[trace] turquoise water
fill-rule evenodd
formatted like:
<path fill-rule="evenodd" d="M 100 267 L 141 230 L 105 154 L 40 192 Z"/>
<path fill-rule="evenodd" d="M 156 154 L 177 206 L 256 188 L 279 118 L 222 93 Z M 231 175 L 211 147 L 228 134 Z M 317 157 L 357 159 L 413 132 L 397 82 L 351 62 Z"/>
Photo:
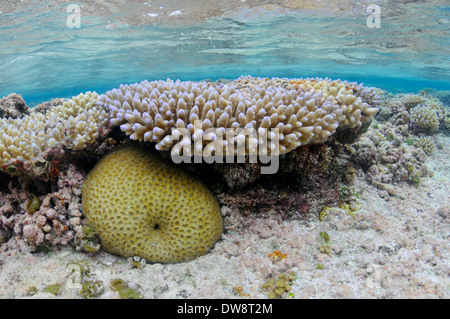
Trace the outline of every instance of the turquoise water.
<path fill-rule="evenodd" d="M 312 1 L 233 1 L 224 9 L 221 2 L 213 0 L 207 3 L 203 1 L 151 1 L 135 3 L 123 1 L 80 1 L 80 28 L 69 28 L 67 24 L 69 3 L 64 1 L 3 1 L 0 5 L 0 97 L 13 92 L 22 94 L 29 106 L 58 97 L 70 97 L 84 91 L 94 90 L 100 93 L 124 83 L 167 78 L 186 80 L 233 78 L 243 75 L 270 77 L 329 77 L 361 82 L 396 92 L 414 92 L 424 88 L 450 90 L 450 6 L 445 1 L 417 2 L 371 1 L 361 2 L 330 1 L 322 7 Z M 368 28 L 366 8 L 371 2 L 380 5 L 380 28 Z"/>

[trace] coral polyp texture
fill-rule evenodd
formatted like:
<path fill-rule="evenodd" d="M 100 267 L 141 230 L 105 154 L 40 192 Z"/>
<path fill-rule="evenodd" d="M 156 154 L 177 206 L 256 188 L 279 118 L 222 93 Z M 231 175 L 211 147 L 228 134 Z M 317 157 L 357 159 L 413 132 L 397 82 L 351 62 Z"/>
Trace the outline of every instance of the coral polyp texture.
<path fill-rule="evenodd" d="M 434 108 L 426 105 L 419 105 L 410 110 L 411 122 L 417 130 L 432 133 L 436 132 L 438 129 L 440 124 L 438 114 Z"/>
<path fill-rule="evenodd" d="M 98 104 L 110 110 L 111 124 L 118 125 L 132 140 L 155 142 L 157 150 L 171 150 L 179 155 L 182 151 L 193 149 L 195 137 L 202 137 L 208 129 L 218 129 L 224 131 L 228 129 L 251 129 L 258 132 L 276 129 L 278 133 L 274 135 L 267 134 L 269 146 L 275 143 L 280 147 L 275 151 L 284 154 L 302 145 L 324 142 L 339 129 L 359 129 L 363 122 L 368 122 L 379 109 L 363 101 L 361 97 L 355 95 L 353 89 L 347 86 L 345 82 L 326 80 L 299 80 L 298 84 L 285 79 L 279 81 L 285 85 L 276 84 L 276 80 L 243 77 L 226 84 L 215 84 L 210 82 L 172 81 L 148 81 L 127 85 L 122 85 L 117 89 L 111 90 L 100 96 Z M 231 155 L 225 148 L 217 148 L 211 153 Z M 234 137 L 233 143 L 246 137 L 243 132 Z M 202 151 L 211 142 L 205 139 L 200 145 Z M 250 139 L 246 146 L 246 155 L 252 148 Z M 186 131 L 189 138 L 177 143 L 181 136 L 186 136 Z M 269 148 L 268 153 L 274 153 L 273 148 Z M 186 148 L 179 146 L 192 146 Z"/>
<path fill-rule="evenodd" d="M 178 168 L 163 161 L 140 145 L 128 145 L 117 147 L 102 158 L 86 177 L 82 190 L 82 207 L 88 223 L 98 234 L 102 242 L 104 249 L 112 253 L 128 257 L 138 256 L 150 262 L 169 263 L 186 261 L 206 253 L 221 236 L 223 228 L 219 205 L 210 191 L 201 183 Z"/>
<path fill-rule="evenodd" d="M 98 98 L 98 94 L 94 92 L 87 92 L 87 93 L 76 96 L 60 105 L 51 108 L 44 113 L 36 112 L 32 112 L 21 117 L 13 118 L 0 118 L 0 126 L 2 130 L 0 137 L 0 164 L 7 164 L 17 160 L 22 161 L 37 160 L 43 152 L 55 147 L 63 144 L 67 147 L 76 150 L 85 148 L 88 143 L 92 143 L 98 137 L 100 129 L 108 123 L 108 115 L 105 110 L 95 104 Z"/>
<path fill-rule="evenodd" d="M 0 118 L 16 118 L 20 117 L 24 114 L 28 114 L 29 110 L 26 104 L 21 95 L 13 93 L 5 97 L 0 100 Z"/>
<path fill-rule="evenodd" d="M 417 106 L 418 105 L 423 103 L 426 101 L 424 97 L 416 94 L 408 94 L 404 96 L 403 96 L 401 100 L 404 106 L 408 109 L 410 109 Z"/>
<path fill-rule="evenodd" d="M 435 148 L 435 142 L 433 138 L 429 136 L 421 136 L 416 140 L 415 145 L 416 145 L 422 149 L 427 155 L 431 155 L 433 152 Z"/>

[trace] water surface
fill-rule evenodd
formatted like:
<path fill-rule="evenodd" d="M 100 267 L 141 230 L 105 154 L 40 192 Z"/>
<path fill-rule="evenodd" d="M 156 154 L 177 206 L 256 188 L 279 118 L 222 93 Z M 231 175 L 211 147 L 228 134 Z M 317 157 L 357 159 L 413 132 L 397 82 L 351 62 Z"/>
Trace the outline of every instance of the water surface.
<path fill-rule="evenodd" d="M 80 28 L 69 28 L 67 22 L 72 12 L 66 12 L 71 2 L 59 1 L 1 1 L 0 8 L 0 96 L 15 92 L 23 95 L 28 104 L 32 105 L 56 97 L 68 97 L 88 90 L 105 91 L 124 83 L 167 78 L 186 80 L 233 78 L 244 75 L 271 77 L 327 77 L 351 80 L 397 92 L 407 91 L 412 92 L 428 87 L 441 90 L 450 89 L 449 20 L 450 7 L 447 1 L 301 1 L 297 0 L 255 1 L 232 0 L 226 2 L 214 0 L 152 1 L 77 1 L 80 8 Z M 369 15 L 366 11 L 368 4 L 377 4 L 380 8 L 380 28 L 368 28 L 367 21 Z"/>

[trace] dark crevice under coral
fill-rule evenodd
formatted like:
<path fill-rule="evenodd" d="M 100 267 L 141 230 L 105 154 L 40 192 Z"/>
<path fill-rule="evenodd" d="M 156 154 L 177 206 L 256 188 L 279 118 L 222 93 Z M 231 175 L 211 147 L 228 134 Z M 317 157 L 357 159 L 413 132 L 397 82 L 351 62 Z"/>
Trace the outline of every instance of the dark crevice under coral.
<path fill-rule="evenodd" d="M 247 184 L 243 187 L 238 189 L 223 191 L 216 194 L 221 205 L 228 207 L 239 212 L 242 217 L 250 217 L 242 220 L 250 220 L 254 218 L 264 218 L 276 214 L 280 219 L 304 218 L 311 214 L 318 215 L 325 205 L 333 206 L 348 199 L 338 190 L 343 184 L 348 185 L 352 183 L 354 171 L 353 167 L 344 161 L 340 160 L 336 154 L 340 152 L 338 146 L 332 147 L 326 144 L 322 144 L 297 149 L 280 160 L 281 171 L 273 175 L 261 175 L 257 181 Z M 244 221 L 239 227 L 246 228 Z"/>

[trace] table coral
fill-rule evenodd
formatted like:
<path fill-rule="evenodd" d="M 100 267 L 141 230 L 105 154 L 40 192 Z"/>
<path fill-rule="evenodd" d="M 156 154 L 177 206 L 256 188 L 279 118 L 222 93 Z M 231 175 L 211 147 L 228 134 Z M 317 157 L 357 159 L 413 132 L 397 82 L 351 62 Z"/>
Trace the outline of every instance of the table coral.
<path fill-rule="evenodd" d="M 101 160 L 91 171 L 83 183 L 83 211 L 89 224 L 98 234 L 106 251 L 127 257 L 139 256 L 150 262 L 168 263 L 186 261 L 206 253 L 221 236 L 223 228 L 219 205 L 210 191 L 191 176 L 175 167 L 164 162 L 142 146 L 128 145 L 116 148 L 105 156 Z"/>
<path fill-rule="evenodd" d="M 280 134 L 275 136 L 279 141 L 279 153 L 286 153 L 301 145 L 316 143 L 324 143 L 339 127 L 357 129 L 378 111 L 377 107 L 372 107 L 353 94 L 353 89 L 342 84 L 324 81 L 321 87 L 304 87 L 304 83 L 292 89 L 269 85 L 265 86 L 259 82 L 254 85 L 242 86 L 242 78 L 234 82 L 217 85 L 211 82 L 171 81 L 145 81 L 129 85 L 122 85 L 117 89 L 110 90 L 100 97 L 98 104 L 110 110 L 111 124 L 118 125 L 132 140 L 156 142 L 156 150 L 170 150 L 174 153 L 189 152 L 182 155 L 192 155 L 192 146 L 199 152 L 206 150 L 211 140 L 201 141 L 199 146 L 194 142 L 198 137 L 202 137 L 208 129 L 218 129 L 214 133 L 223 132 L 227 129 L 252 129 L 259 134 L 260 130 L 278 129 Z M 218 145 L 210 154 L 219 154 L 236 155 L 236 150 L 230 153 L 225 145 Z M 258 141 L 249 139 L 245 149 L 247 155 L 255 148 Z M 233 143 L 246 138 L 243 132 L 234 137 Z M 268 146 L 275 137 L 268 134 Z M 273 148 L 269 147 L 268 154 L 274 153 Z M 173 143 L 178 140 L 183 135 L 183 140 L 179 143 Z M 187 130 L 189 136 L 186 141 L 184 137 Z"/>

